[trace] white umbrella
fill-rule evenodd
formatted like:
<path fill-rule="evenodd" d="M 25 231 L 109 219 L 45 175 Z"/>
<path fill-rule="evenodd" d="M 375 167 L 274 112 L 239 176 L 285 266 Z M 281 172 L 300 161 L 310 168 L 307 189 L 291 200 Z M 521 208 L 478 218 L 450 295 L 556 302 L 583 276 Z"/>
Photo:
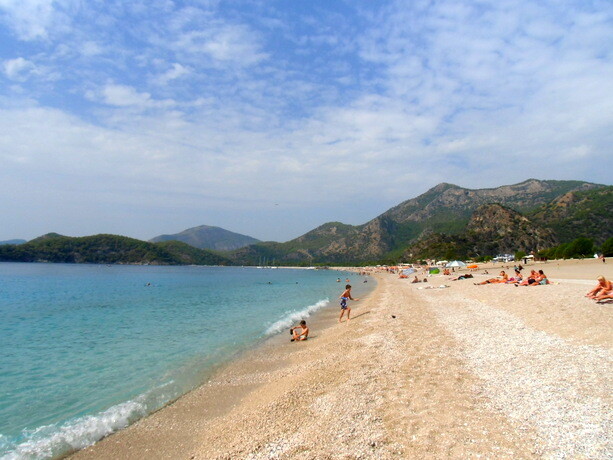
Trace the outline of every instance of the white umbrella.
<path fill-rule="evenodd" d="M 416 272 L 416 270 L 412 268 L 408 268 L 410 269 L 406 269 L 401 272 L 405 275 L 409 275 Z"/>
<path fill-rule="evenodd" d="M 456 260 L 446 264 L 446 267 L 466 267 L 466 265 L 465 263 L 461 261 Z"/>

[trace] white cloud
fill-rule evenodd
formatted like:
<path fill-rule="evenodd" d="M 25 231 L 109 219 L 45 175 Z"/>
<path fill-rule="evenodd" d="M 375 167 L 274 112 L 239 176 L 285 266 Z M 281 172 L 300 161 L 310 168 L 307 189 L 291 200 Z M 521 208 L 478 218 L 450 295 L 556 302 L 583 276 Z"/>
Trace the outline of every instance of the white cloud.
<path fill-rule="evenodd" d="M 158 84 L 164 85 L 168 83 L 173 80 L 189 75 L 193 71 L 188 67 L 184 66 L 178 63 L 173 63 L 172 67 L 162 74 L 155 79 Z"/>
<path fill-rule="evenodd" d="M 232 63 L 241 66 L 248 66 L 256 64 L 266 58 L 266 54 L 261 51 L 257 38 L 245 27 L 232 25 L 219 25 L 208 29 L 183 32 L 172 45 L 177 52 L 199 55 L 208 55 L 214 62 L 225 63 Z"/>
<path fill-rule="evenodd" d="M 27 60 L 22 57 L 18 57 L 18 58 L 7 60 L 3 62 L 3 69 L 5 74 L 9 79 L 18 81 L 22 81 L 26 80 L 31 73 L 35 70 L 35 65 L 31 61 Z"/>
<path fill-rule="evenodd" d="M 49 35 L 49 29 L 53 27 L 61 26 L 67 21 L 67 17 L 55 7 L 62 5 L 70 5 L 74 0 L 0 0 L 0 11 L 4 13 L 4 21 L 12 28 L 19 38 L 26 41 L 40 39 L 46 39 Z"/>
<path fill-rule="evenodd" d="M 105 46 L 95 41 L 87 41 L 79 45 L 79 50 L 83 56 L 91 57 L 100 55 L 106 52 Z"/>
<path fill-rule="evenodd" d="M 139 109 L 154 108 L 167 108 L 176 105 L 174 101 L 168 99 L 164 100 L 156 100 L 152 98 L 150 93 L 146 92 L 139 92 L 133 87 L 125 85 L 113 84 L 108 84 L 100 89 L 98 93 L 94 92 L 89 93 L 90 98 L 94 99 L 99 98 L 105 104 L 116 107 L 130 107 Z"/>

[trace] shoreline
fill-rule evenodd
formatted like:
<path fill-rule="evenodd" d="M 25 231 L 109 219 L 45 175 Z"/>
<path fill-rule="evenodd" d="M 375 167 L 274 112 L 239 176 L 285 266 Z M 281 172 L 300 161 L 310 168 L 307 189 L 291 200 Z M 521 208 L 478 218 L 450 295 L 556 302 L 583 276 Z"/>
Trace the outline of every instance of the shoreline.
<path fill-rule="evenodd" d="M 324 309 L 312 326 L 312 340 L 296 344 L 284 341 L 281 333 L 222 369 L 206 383 L 157 412 L 69 457 L 77 459 L 160 458 L 252 458 L 346 458 L 503 457 L 535 458 L 564 456 L 602 458 L 613 450 L 611 431 L 613 359 L 611 329 L 613 318 L 612 305 L 598 305 L 583 296 L 597 275 L 613 276 L 613 269 L 588 261 L 581 263 L 542 264 L 554 284 L 527 289 L 506 285 L 475 286 L 467 281 L 448 282 L 448 277 L 437 275 L 427 285 L 435 287 L 445 284 L 450 288 L 424 289 L 388 274 L 377 274 L 377 288 L 362 301 L 352 304 L 353 318 L 349 325 L 336 323 L 338 309 Z"/>
<path fill-rule="evenodd" d="M 277 372 L 288 363 L 287 355 L 292 355 L 295 347 L 299 347 L 315 340 L 335 325 L 338 312 L 336 299 L 331 299 L 329 305 L 310 314 L 308 321 L 311 332 L 308 342 L 298 343 L 289 342 L 287 331 L 260 338 L 253 348 L 240 351 L 216 365 L 204 374 L 204 380 L 193 389 L 171 401 L 127 426 L 104 437 L 93 444 L 82 449 L 66 453 L 58 458 L 78 459 L 82 456 L 89 457 L 89 450 L 98 450 L 99 444 L 112 442 L 123 433 L 133 430 L 141 430 L 140 425 L 145 424 L 152 417 L 164 417 L 163 413 L 171 410 L 175 405 L 194 404 L 195 398 L 202 399 L 196 405 L 202 409 L 203 421 L 208 421 L 227 413 L 243 399 L 263 384 L 258 382 L 257 376 L 239 384 L 227 385 L 230 380 L 235 380 L 245 372 L 254 374 Z M 329 268 L 329 272 L 349 272 L 358 277 L 356 270 L 344 267 Z M 377 290 L 376 281 L 368 286 L 367 298 Z M 106 457 L 106 453 L 93 452 L 95 459 L 99 454 L 104 458 L 118 458 L 113 455 Z M 269 359 L 270 355 L 283 357 L 279 362 Z M 277 267 L 288 269 L 309 269 L 306 267 Z M 341 286 L 344 282 L 339 283 L 339 293 L 342 292 Z M 374 280 L 373 275 L 366 278 Z M 256 367 L 251 362 L 257 362 Z"/>

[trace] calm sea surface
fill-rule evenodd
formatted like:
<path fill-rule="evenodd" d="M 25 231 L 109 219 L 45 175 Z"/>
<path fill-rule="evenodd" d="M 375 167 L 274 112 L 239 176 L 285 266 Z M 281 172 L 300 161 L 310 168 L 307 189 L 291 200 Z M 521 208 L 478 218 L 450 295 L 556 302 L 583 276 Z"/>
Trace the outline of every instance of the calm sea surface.
<path fill-rule="evenodd" d="M 214 367 L 269 336 L 286 330 L 291 323 L 322 308 L 335 308 L 346 276 L 353 280 L 355 296 L 364 295 L 374 282 L 365 284 L 353 274 L 323 270 L 262 269 L 230 267 L 170 267 L 0 263 L 0 459 L 48 458 L 85 446 L 151 412 L 202 382 Z"/>

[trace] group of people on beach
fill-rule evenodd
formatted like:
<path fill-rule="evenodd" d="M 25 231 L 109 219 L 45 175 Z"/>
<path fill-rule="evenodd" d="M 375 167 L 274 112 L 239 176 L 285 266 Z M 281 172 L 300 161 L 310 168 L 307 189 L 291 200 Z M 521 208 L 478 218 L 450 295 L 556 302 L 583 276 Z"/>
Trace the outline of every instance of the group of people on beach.
<path fill-rule="evenodd" d="M 595 288 L 589 291 L 585 296 L 598 302 L 605 301 L 609 301 L 609 299 L 613 299 L 613 286 L 610 280 L 608 280 L 603 276 L 599 276 L 597 279 L 598 282 Z"/>
<path fill-rule="evenodd" d="M 523 267 L 515 267 L 513 277 L 509 277 L 504 270 L 500 272 L 499 277 L 495 278 L 491 278 L 479 283 L 474 283 L 475 285 L 498 284 L 512 284 L 516 286 L 537 286 L 551 284 L 543 270 L 531 270 L 530 274 L 525 279 L 521 272 Z M 597 286 L 589 291 L 585 296 L 598 302 L 613 299 L 613 284 L 603 276 L 599 276 Z M 349 300 L 358 301 L 359 299 L 352 297 L 351 292 L 352 285 L 347 284 L 343 293 L 339 296 L 341 312 L 338 321 L 341 323 L 346 311 L 347 315 L 347 322 L 349 322 L 351 310 L 348 303 Z M 290 328 L 291 342 L 308 340 L 309 330 L 305 320 L 301 320 L 298 326 Z M 454 281 L 474 277 L 470 274 L 465 274 L 453 279 Z M 416 276 L 412 283 L 420 282 Z M 340 282 L 339 278 L 336 282 Z"/>
<path fill-rule="evenodd" d="M 515 268 L 515 273 L 513 277 L 509 277 L 505 271 L 501 271 L 498 278 L 491 278 L 479 283 L 474 283 L 475 285 L 496 284 L 512 284 L 516 286 L 535 286 L 551 284 L 547 277 L 542 270 L 531 270 L 531 274 L 524 279 L 520 268 Z"/>

